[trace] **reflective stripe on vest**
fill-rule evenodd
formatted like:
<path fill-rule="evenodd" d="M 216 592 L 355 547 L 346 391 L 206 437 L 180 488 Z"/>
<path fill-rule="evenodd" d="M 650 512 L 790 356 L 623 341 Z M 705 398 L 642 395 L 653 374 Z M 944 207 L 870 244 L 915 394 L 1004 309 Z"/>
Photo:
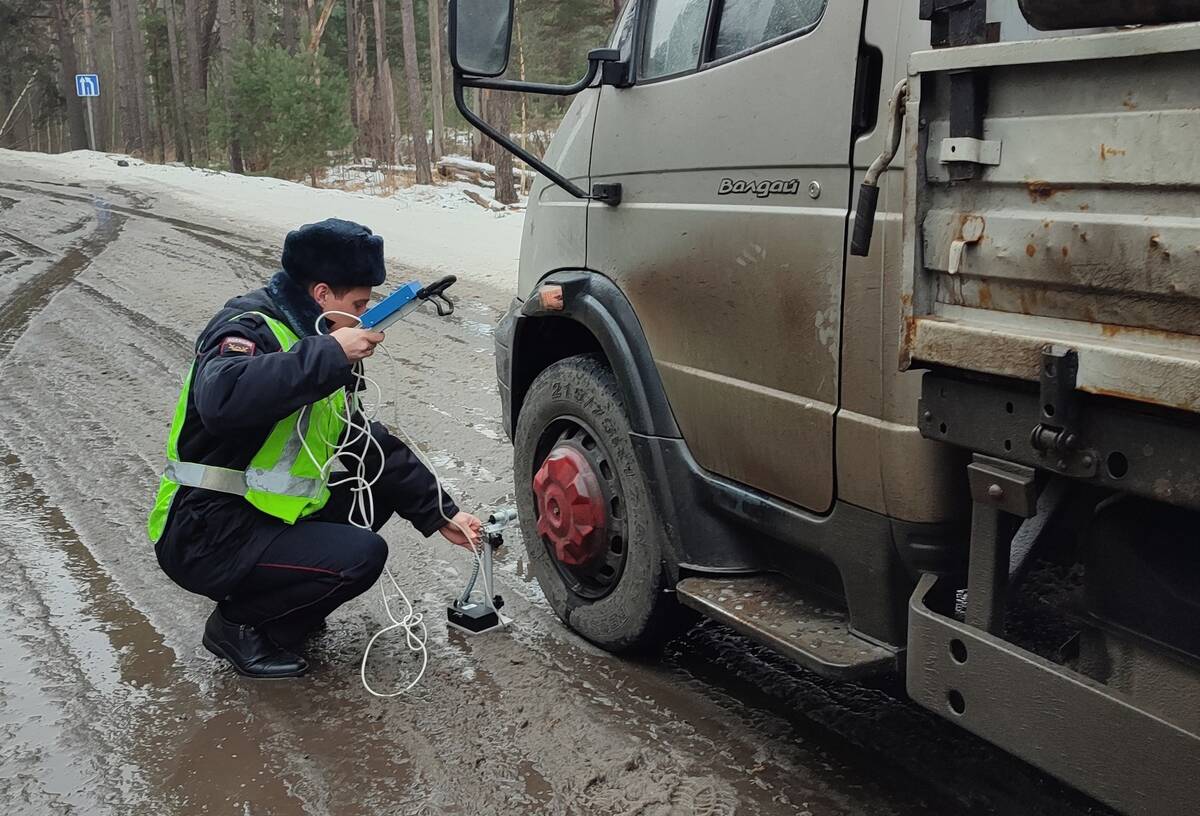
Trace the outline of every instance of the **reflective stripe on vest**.
<path fill-rule="evenodd" d="M 344 430 L 345 393 L 343 389 L 277 422 L 245 471 L 178 460 L 178 441 L 186 415 L 186 410 L 194 367 L 185 380 L 168 441 L 167 460 L 155 505 L 148 522 L 150 539 L 156 542 L 163 532 L 173 499 L 180 486 L 194 487 L 242 496 L 258 509 L 289 523 L 316 512 L 323 507 L 329 498 L 327 465 Z M 251 312 L 264 319 L 285 353 L 300 340 L 286 325 L 261 313 Z M 247 315 L 234 316 L 231 321 Z"/>
<path fill-rule="evenodd" d="M 309 455 L 304 450 L 302 439 L 309 435 L 313 410 L 307 410 L 301 415 L 296 430 L 288 435 L 283 450 L 277 463 L 271 470 L 252 466 L 245 472 L 245 480 L 250 489 L 287 496 L 316 498 L 327 484 L 328 478 L 307 478 L 294 475 L 292 471 L 300 457 Z M 327 455 L 322 463 L 322 467 L 329 460 Z"/>

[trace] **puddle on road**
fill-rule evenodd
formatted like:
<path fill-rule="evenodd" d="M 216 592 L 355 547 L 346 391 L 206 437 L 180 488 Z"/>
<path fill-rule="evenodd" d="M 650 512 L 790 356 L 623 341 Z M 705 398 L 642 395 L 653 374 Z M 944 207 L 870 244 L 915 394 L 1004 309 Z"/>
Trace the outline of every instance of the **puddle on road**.
<path fill-rule="evenodd" d="M 0 526 L 5 538 L 6 609 L 1 613 L 5 640 L 11 640 L 2 665 L 3 692 L 0 696 L 0 722 L 24 724 L 9 730 L 2 766 L 5 779 L 34 772 L 40 780 L 32 795 L 75 801 L 97 795 L 109 801 L 134 801 L 148 784 L 136 769 L 152 768 L 160 757 L 158 721 L 182 714 L 193 706 L 179 706 L 166 691 L 179 685 L 173 653 L 146 619 L 137 611 L 92 556 L 70 523 L 39 489 L 13 453 L 0 442 Z"/>
<path fill-rule="evenodd" d="M 4 564 L 7 584 L 0 613 L 0 645 L 7 657 L 0 664 L 0 797 L 16 794 L 5 813 L 49 813 L 48 801 L 61 802 L 87 813 L 187 813 L 231 811 L 299 813 L 329 797 L 324 788 L 328 770 L 351 754 L 328 743 L 358 734 L 369 739 L 368 724 L 357 723 L 360 701 L 349 701 L 351 710 L 338 713 L 327 693 L 318 703 L 333 720 L 311 717 L 310 685 L 255 687 L 206 657 L 201 665 L 213 673 L 192 678 L 160 634 L 112 580 L 59 509 L 47 497 L 4 442 L 0 441 L 0 526 L 6 541 L 0 564 Z M 397 782 L 393 760 L 404 750 L 391 747 L 377 771 Z M 30 790 L 16 791 L 12 779 L 29 779 Z M 344 677 L 325 679 L 344 685 Z M 22 798 L 30 808 L 16 806 Z"/>
<path fill-rule="evenodd" d="M 48 570 L 39 577 L 52 584 L 57 599 L 75 598 L 72 609 L 56 612 L 55 617 L 93 623 L 92 628 L 66 627 L 70 637 L 78 636 L 90 642 L 82 643 L 77 651 L 87 655 L 90 667 L 100 667 L 112 656 L 116 657 L 115 674 L 100 684 L 109 692 L 122 683 L 166 689 L 176 684 L 174 652 L 167 647 L 159 634 L 123 594 L 99 564 L 62 513 L 38 488 L 32 475 L 24 470 L 19 458 L 0 441 L 0 464 L 3 468 L 5 501 L 0 510 L 0 519 L 11 547 L 17 541 L 43 540 L 63 558 L 64 574 Z"/>

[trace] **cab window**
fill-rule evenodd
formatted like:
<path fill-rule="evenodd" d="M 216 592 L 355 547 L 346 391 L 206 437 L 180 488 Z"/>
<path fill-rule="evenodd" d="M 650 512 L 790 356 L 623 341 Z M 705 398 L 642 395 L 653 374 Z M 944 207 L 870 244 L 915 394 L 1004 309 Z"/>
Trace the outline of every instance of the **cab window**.
<path fill-rule="evenodd" d="M 709 5 L 708 0 L 649 0 L 648 15 L 643 52 L 641 79 L 652 79 L 694 70 L 698 67 L 700 52 L 705 30 Z"/>
<path fill-rule="evenodd" d="M 721 4 L 711 58 L 716 61 L 753 49 L 762 44 L 809 30 L 816 26 L 823 14 L 827 0 L 725 0 Z"/>

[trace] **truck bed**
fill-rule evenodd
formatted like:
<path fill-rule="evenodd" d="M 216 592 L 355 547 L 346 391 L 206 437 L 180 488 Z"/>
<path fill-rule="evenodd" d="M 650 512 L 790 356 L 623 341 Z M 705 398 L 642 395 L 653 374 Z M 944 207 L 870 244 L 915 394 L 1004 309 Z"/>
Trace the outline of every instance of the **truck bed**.
<path fill-rule="evenodd" d="M 1079 390 L 1196 412 L 1200 407 L 1200 23 L 1186 24 L 921 52 L 912 56 L 907 114 L 905 276 L 902 367 L 942 367 L 1038 381 L 1042 349 L 1052 344 L 1074 348 L 1079 354 Z M 960 148 L 974 154 L 975 146 L 950 139 L 950 76 L 965 69 L 986 77 L 988 90 L 977 178 L 951 182 L 947 158 Z M 951 245 L 964 240 L 956 265 Z"/>

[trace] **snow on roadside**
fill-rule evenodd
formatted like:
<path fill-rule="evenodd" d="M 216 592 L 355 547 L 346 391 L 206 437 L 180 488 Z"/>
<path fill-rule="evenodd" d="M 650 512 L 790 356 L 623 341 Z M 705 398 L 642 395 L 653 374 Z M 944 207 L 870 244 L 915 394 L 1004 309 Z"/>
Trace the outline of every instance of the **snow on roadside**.
<path fill-rule="evenodd" d="M 497 212 L 514 212 L 524 208 L 524 202 L 514 205 L 506 206 L 495 201 L 494 188 L 461 181 L 451 181 L 440 179 L 432 186 L 417 185 L 401 186 L 394 189 L 389 188 L 387 176 L 381 171 L 360 166 L 336 166 L 327 169 L 321 180 L 322 187 L 343 190 L 373 197 L 389 198 L 410 204 L 426 205 L 446 210 L 469 209 L 487 209 Z"/>
<path fill-rule="evenodd" d="M 242 233 L 260 231 L 265 241 L 281 244 L 287 231 L 301 224 L 336 217 L 363 223 L 384 237 L 387 260 L 432 274 L 450 274 L 507 291 L 515 288 L 518 256 L 524 216 L 520 211 L 490 212 L 466 197 L 463 187 L 484 195 L 485 189 L 457 182 L 430 187 L 407 187 L 386 198 L 359 192 L 314 188 L 294 182 L 171 165 L 154 165 L 119 155 L 85 151 L 53 155 L 0 149 L 0 164 L 19 167 L 28 179 L 36 181 L 40 174 L 80 181 L 125 186 L 207 213 L 223 216 Z M 118 161 L 128 161 L 128 167 L 118 166 Z"/>
<path fill-rule="evenodd" d="M 445 209 L 480 207 L 498 212 L 503 212 L 523 209 L 526 204 L 523 196 L 517 204 L 505 205 L 496 201 L 494 187 L 489 180 L 481 184 L 468 181 L 437 178 L 434 186 L 416 185 L 410 182 L 416 168 L 412 164 L 388 167 L 367 159 L 350 164 L 339 164 L 326 168 L 321 177 L 320 186 L 413 202 L 428 204 Z M 490 164 L 475 161 L 463 156 L 452 155 L 444 157 L 455 169 L 490 179 L 494 175 L 495 167 Z"/>

